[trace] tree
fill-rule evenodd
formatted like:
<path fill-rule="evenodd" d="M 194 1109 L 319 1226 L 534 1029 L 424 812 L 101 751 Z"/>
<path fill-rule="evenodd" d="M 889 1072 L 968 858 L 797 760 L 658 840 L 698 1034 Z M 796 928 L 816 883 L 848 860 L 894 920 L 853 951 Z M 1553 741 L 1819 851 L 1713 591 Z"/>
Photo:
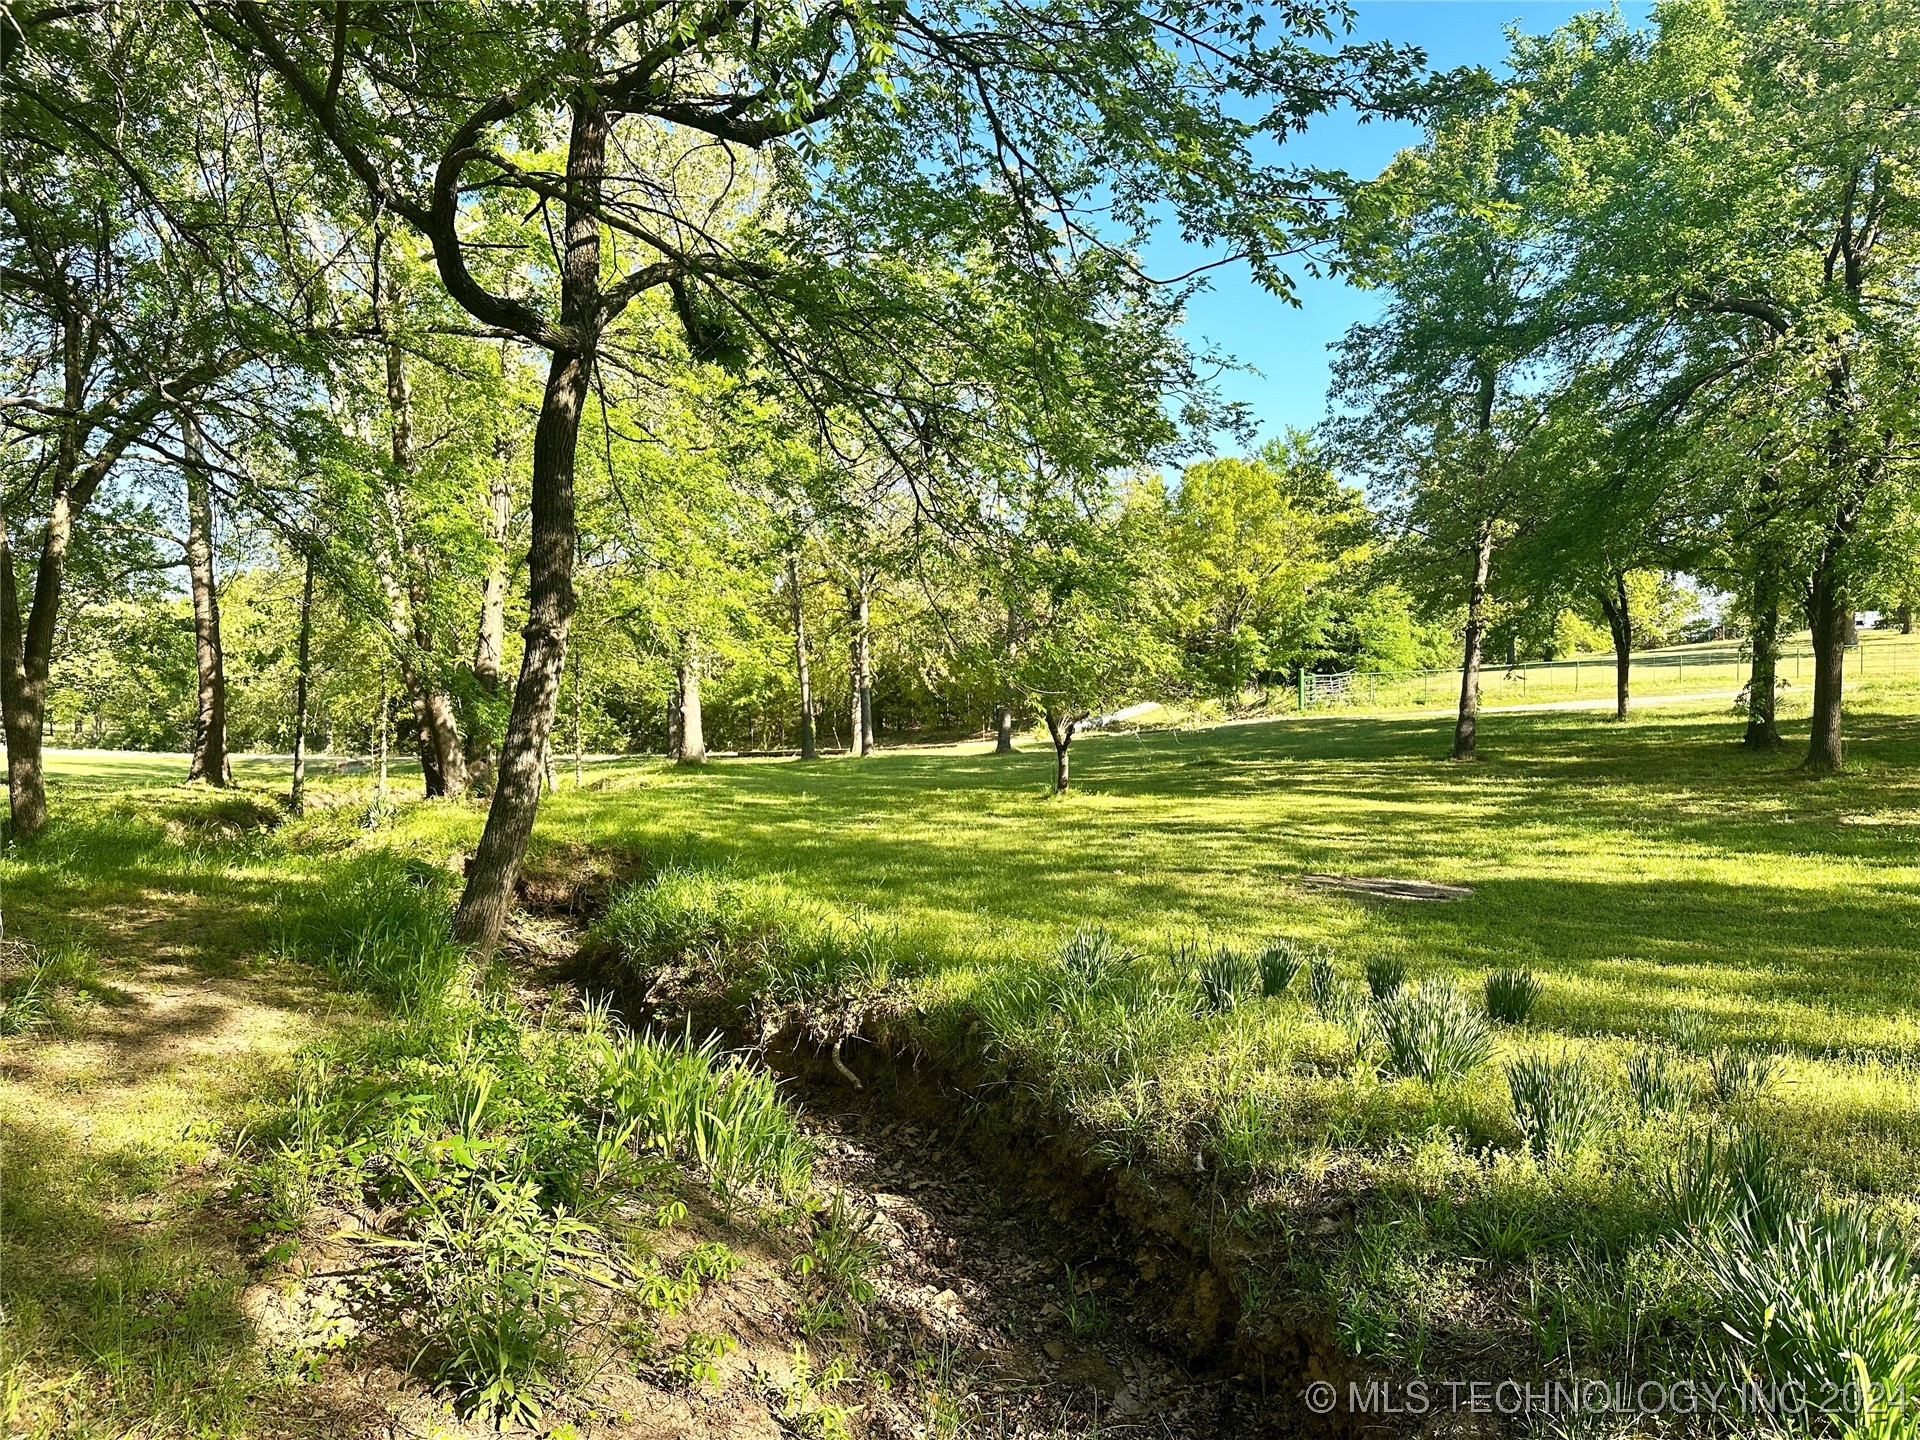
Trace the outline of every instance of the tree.
<path fill-rule="evenodd" d="M 1480 656 L 1488 624 L 1496 546 L 1510 534 L 1530 477 L 1531 447 L 1545 410 L 1526 373 L 1557 324 L 1546 305 L 1551 259 L 1526 202 L 1528 97 L 1471 86 L 1433 121 L 1427 141 L 1399 156 L 1355 198 L 1345 237 L 1346 262 L 1363 282 L 1389 288 L 1392 297 L 1380 322 L 1353 327 L 1339 344 L 1332 398 L 1341 405 L 1328 430 L 1347 467 L 1375 483 L 1399 528 L 1418 543 L 1401 549 L 1423 561 L 1421 578 L 1435 599 L 1448 588 L 1465 600 L 1462 679 L 1451 758 L 1466 762 L 1476 756 Z"/>
<path fill-rule="evenodd" d="M 1326 59 L 1294 37 L 1316 34 L 1325 14 L 1315 6 L 1287 8 L 1276 36 L 1265 13 L 1234 6 L 966 9 L 947 6 L 809 9 L 723 3 L 534 7 L 485 13 L 438 5 L 373 13 L 229 0 L 196 11 L 212 32 L 275 79 L 287 116 L 330 150 L 379 206 L 424 236 L 449 295 L 481 324 L 548 352 L 550 373 L 533 444 L 527 637 L 491 808 L 455 921 L 461 939 L 492 946 L 532 824 L 574 601 L 575 461 L 583 412 L 595 371 L 628 308 L 645 295 L 667 301 L 694 353 L 721 357 L 751 342 L 811 397 L 841 392 L 876 410 L 901 401 L 933 413 L 949 402 L 923 388 L 877 394 L 869 355 L 909 357 L 966 331 L 965 312 L 944 309 L 939 284 L 904 287 L 867 258 L 881 250 L 934 277 L 934 258 L 975 254 L 1040 298 L 1069 294 L 1061 279 L 1092 263 L 1109 288 L 1137 289 L 1149 282 L 1116 258 L 1166 210 L 1190 233 L 1221 237 L 1275 282 L 1289 222 L 1308 212 L 1312 184 L 1252 164 L 1249 142 L 1260 127 L 1226 113 L 1227 95 L 1272 94 L 1274 129 L 1403 74 L 1394 58 L 1370 50 Z M 555 210 L 550 252 L 518 251 L 518 271 L 470 247 L 462 216 L 476 204 Z M 754 206 L 752 222 L 729 234 L 706 227 L 715 172 L 737 175 L 734 210 Z M 699 172 L 695 193 L 675 191 L 674 177 Z M 1044 380 L 1046 355 L 1033 355 L 1028 370 Z"/>

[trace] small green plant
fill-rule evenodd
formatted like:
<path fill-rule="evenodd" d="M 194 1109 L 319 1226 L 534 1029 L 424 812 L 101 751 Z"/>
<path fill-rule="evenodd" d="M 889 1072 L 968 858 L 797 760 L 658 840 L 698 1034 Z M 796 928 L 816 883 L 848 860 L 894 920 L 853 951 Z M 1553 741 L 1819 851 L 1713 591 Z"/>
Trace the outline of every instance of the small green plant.
<path fill-rule="evenodd" d="M 1708 1059 L 1708 1082 L 1712 1097 L 1723 1105 L 1756 1098 L 1766 1090 L 1775 1075 L 1777 1062 L 1773 1056 L 1721 1047 L 1714 1050 Z"/>
<path fill-rule="evenodd" d="M 792 1268 L 804 1286 L 798 1315 L 803 1333 L 811 1335 L 832 1329 L 860 1329 L 864 1327 L 865 1309 L 877 1293 L 871 1277 L 884 1255 L 883 1247 L 869 1235 L 877 1216 L 874 1211 L 855 1212 L 842 1192 L 836 1192 L 827 1207 L 817 1216 L 809 1249 L 794 1259 Z"/>
<path fill-rule="evenodd" d="M 817 1370 L 804 1344 L 794 1345 L 790 1377 L 784 1384 L 762 1370 L 755 1373 L 761 1389 L 775 1407 L 775 1414 L 785 1432 L 805 1440 L 851 1440 L 851 1426 L 859 1407 L 830 1399 L 836 1391 L 852 1383 L 856 1375 L 845 1357 L 836 1357 Z"/>
<path fill-rule="evenodd" d="M 1203 1010 L 1215 1014 L 1227 1013 L 1257 997 L 1261 990 L 1261 977 L 1255 960 L 1244 951 L 1225 943 L 1214 946 L 1200 962 L 1195 973 Z"/>
<path fill-rule="evenodd" d="M 1262 996 L 1276 998 L 1285 995 L 1304 964 L 1300 947 L 1290 938 L 1281 938 L 1266 946 L 1257 957 Z"/>
<path fill-rule="evenodd" d="M 738 1346 L 730 1337 L 691 1330 L 665 1361 L 664 1370 L 671 1380 L 687 1388 L 718 1384 L 721 1378 L 721 1361 Z"/>
<path fill-rule="evenodd" d="M 1666 1051 L 1644 1046 L 1629 1055 L 1626 1062 L 1627 1079 L 1640 1117 L 1644 1120 L 1656 1114 L 1677 1114 L 1686 1110 L 1688 1099 L 1684 1079 Z"/>
<path fill-rule="evenodd" d="M 1098 1293 L 1099 1280 L 1076 1271 L 1072 1265 L 1066 1265 L 1064 1273 L 1066 1296 L 1063 1310 L 1070 1332 L 1076 1340 L 1087 1342 L 1098 1338 L 1106 1332 L 1110 1323 L 1109 1311 Z"/>
<path fill-rule="evenodd" d="M 1367 959 L 1364 969 L 1365 979 L 1370 992 L 1375 1001 L 1382 1000 L 1399 990 L 1405 982 L 1407 970 L 1405 959 L 1397 955 L 1375 954 Z"/>
<path fill-rule="evenodd" d="M 1577 1056 L 1530 1055 L 1517 1058 L 1506 1066 L 1513 1116 L 1535 1159 L 1543 1162 L 1576 1152 L 1599 1127 L 1606 1114 L 1606 1093 L 1601 1079 L 1588 1062 Z"/>
<path fill-rule="evenodd" d="M 1062 967 L 1082 988 L 1093 988 L 1112 978 L 1139 958 L 1137 953 L 1124 946 L 1105 927 L 1096 925 L 1077 929 L 1062 948 L 1059 959 Z"/>
<path fill-rule="evenodd" d="M 1527 1020 L 1541 991 L 1540 981 L 1528 970 L 1503 969 L 1489 975 L 1485 981 L 1484 996 L 1486 1012 L 1494 1020 L 1504 1024 L 1521 1025 Z"/>
<path fill-rule="evenodd" d="M 1314 1009 L 1325 1018 L 1340 1019 L 1341 998 L 1339 981 L 1330 954 L 1323 950 L 1315 950 L 1310 956 L 1307 963 L 1309 998 Z"/>
<path fill-rule="evenodd" d="M 1376 1023 L 1384 1054 L 1384 1069 L 1391 1074 L 1439 1083 L 1468 1073 L 1490 1058 L 1494 1040 L 1485 1019 L 1454 986 L 1438 980 L 1390 992 L 1376 1007 Z"/>

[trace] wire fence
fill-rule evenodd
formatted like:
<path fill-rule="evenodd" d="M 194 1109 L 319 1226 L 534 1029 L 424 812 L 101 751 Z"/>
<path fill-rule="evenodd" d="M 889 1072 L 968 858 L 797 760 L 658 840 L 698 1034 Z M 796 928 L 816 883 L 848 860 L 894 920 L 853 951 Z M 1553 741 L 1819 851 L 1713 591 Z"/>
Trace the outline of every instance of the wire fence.
<path fill-rule="evenodd" d="M 1459 695 L 1462 671 L 1456 669 L 1377 673 L 1361 671 L 1301 675 L 1291 698 L 1302 712 L 1326 709 L 1409 709 L 1455 705 Z M 1483 662 L 1480 674 L 1481 703 L 1486 706 L 1608 701 L 1615 697 L 1616 661 L 1610 652 L 1557 660 L 1509 664 Z M 1733 696 L 1745 688 L 1750 676 L 1751 652 L 1740 642 L 1714 642 L 1702 645 L 1636 653 L 1631 657 L 1630 684 L 1634 696 Z M 1849 685 L 1872 679 L 1920 678 L 1920 635 L 1866 632 L 1846 653 L 1845 680 Z M 1784 646 L 1775 676 L 1785 690 L 1811 685 L 1813 653 L 1804 636 Z"/>

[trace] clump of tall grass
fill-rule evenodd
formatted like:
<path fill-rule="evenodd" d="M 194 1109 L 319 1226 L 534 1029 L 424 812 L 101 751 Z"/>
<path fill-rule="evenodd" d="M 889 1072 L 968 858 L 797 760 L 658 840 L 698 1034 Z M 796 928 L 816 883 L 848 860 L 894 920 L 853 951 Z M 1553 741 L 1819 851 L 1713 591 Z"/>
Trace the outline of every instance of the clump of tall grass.
<path fill-rule="evenodd" d="M 1720 1047 L 1711 1052 L 1708 1062 L 1708 1084 L 1714 1099 L 1724 1104 L 1755 1098 L 1766 1090 L 1776 1074 L 1777 1060 L 1771 1055 Z"/>
<path fill-rule="evenodd" d="M 1213 946 L 1200 956 L 1193 972 L 1203 1011 L 1214 1014 L 1227 1013 L 1261 995 L 1261 974 L 1255 958 L 1237 947 L 1222 942 Z"/>
<path fill-rule="evenodd" d="M 1401 988 L 1406 980 L 1407 968 L 1405 959 L 1397 955 L 1375 954 L 1367 959 L 1364 969 L 1365 980 L 1372 996 L 1376 1001 L 1383 1000 Z"/>
<path fill-rule="evenodd" d="M 631 1127 L 635 1143 L 698 1169 L 724 1196 L 736 1197 L 752 1187 L 764 1188 L 789 1201 L 810 1183 L 815 1147 L 800 1128 L 772 1078 L 736 1057 L 720 1055 L 717 1036 L 699 1044 L 664 1039 L 652 1034 L 615 1036 L 608 1044 L 600 1085 L 607 1110 L 621 1125 Z"/>
<path fill-rule="evenodd" d="M 26 1035 L 56 1022 L 75 998 L 83 996 L 97 984 L 97 965 L 92 952 L 71 941 L 42 949 L 20 941 L 0 942 L 0 1036 Z"/>
<path fill-rule="evenodd" d="M 1516 1058 L 1506 1066 L 1513 1117 L 1535 1159 L 1543 1163 L 1575 1152 L 1596 1132 L 1606 1115 L 1606 1093 L 1601 1078 L 1587 1061 L 1577 1056 L 1530 1055 Z"/>
<path fill-rule="evenodd" d="M 1688 1095 L 1685 1081 L 1665 1050 L 1642 1046 L 1627 1057 L 1626 1070 L 1630 1090 L 1640 1117 L 1646 1119 L 1655 1114 L 1677 1114 L 1687 1109 Z"/>
<path fill-rule="evenodd" d="M 1257 958 L 1261 981 L 1261 993 L 1268 998 L 1275 998 L 1285 995 L 1305 963 L 1299 945 L 1289 938 L 1280 938 L 1266 946 Z"/>
<path fill-rule="evenodd" d="M 1439 1083 L 1469 1073 L 1491 1057 L 1494 1039 L 1485 1019 L 1455 987 L 1442 981 L 1430 981 L 1395 991 L 1379 1002 L 1375 1014 L 1384 1057 L 1384 1068 L 1391 1074 Z"/>
<path fill-rule="evenodd" d="M 1717 1325 L 1711 1333 L 1732 1379 L 1762 1401 L 1803 1402 L 1817 1413 L 1768 1415 L 1797 1429 L 1814 1417 L 1849 1437 L 1909 1435 L 1909 1395 L 1920 1350 L 1920 1278 L 1912 1251 L 1895 1231 L 1861 1206 L 1814 1201 L 1785 1175 L 1769 1143 L 1751 1132 L 1729 1142 L 1709 1136 L 1695 1142 L 1668 1177 L 1668 1201 L 1681 1228 L 1674 1243 L 1691 1267 Z"/>
<path fill-rule="evenodd" d="M 403 1012 L 430 1009 L 442 1002 L 460 969 L 465 953 L 452 937 L 445 873 L 386 852 L 374 852 L 350 864 L 344 877 L 315 902 L 296 908 L 279 927 L 276 940 L 282 954 L 319 964 L 346 985 L 371 992 Z"/>
<path fill-rule="evenodd" d="M 1094 987 L 1115 976 L 1140 958 L 1137 952 L 1123 944 L 1103 926 L 1095 925 L 1077 928 L 1060 950 L 1060 964 L 1063 970 L 1083 987 Z"/>
<path fill-rule="evenodd" d="M 1497 1022 L 1512 1025 L 1523 1024 L 1528 1018 L 1541 990 L 1540 982 L 1529 970 L 1503 969 L 1488 975 L 1484 988 L 1484 1001 L 1487 1014 Z"/>
<path fill-rule="evenodd" d="M 1324 1017 L 1337 1019 L 1343 1008 L 1339 979 L 1330 954 L 1323 950 L 1315 950 L 1309 957 L 1307 964 L 1309 999 L 1314 1009 Z"/>

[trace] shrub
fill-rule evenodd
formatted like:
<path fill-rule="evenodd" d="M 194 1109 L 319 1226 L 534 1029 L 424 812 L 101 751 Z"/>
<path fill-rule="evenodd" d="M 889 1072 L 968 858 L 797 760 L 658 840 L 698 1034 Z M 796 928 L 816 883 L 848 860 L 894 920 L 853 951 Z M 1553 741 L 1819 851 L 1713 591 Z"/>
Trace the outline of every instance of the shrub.
<path fill-rule="evenodd" d="M 1195 973 L 1203 1010 L 1216 1014 L 1226 1013 L 1255 998 L 1261 993 L 1261 975 L 1253 957 L 1232 945 L 1218 944 L 1201 960 Z"/>
<path fill-rule="evenodd" d="M 1451 984 L 1431 981 L 1393 992 L 1380 1002 L 1375 1015 L 1385 1054 L 1384 1067 L 1391 1073 L 1438 1083 L 1468 1073 L 1491 1057 L 1493 1038 L 1486 1021 Z"/>
<path fill-rule="evenodd" d="M 1502 969 L 1491 974 L 1486 978 L 1484 995 L 1487 1015 L 1499 1022 L 1518 1026 L 1526 1021 L 1541 991 L 1541 984 L 1529 970 Z"/>
<path fill-rule="evenodd" d="M 1542 1162 L 1577 1151 L 1601 1123 L 1606 1111 L 1605 1091 L 1599 1076 L 1581 1057 L 1536 1055 L 1517 1058 L 1507 1065 L 1507 1077 L 1514 1118 L 1534 1157 Z"/>
<path fill-rule="evenodd" d="M 451 936 L 444 872 L 377 851 L 353 865 L 343 883 L 331 889 L 322 902 L 297 910 L 276 937 L 281 952 L 322 965 L 344 984 L 372 992 L 400 1010 L 430 1009 L 441 1003 L 459 970 L 463 953 Z"/>
<path fill-rule="evenodd" d="M 1407 967 L 1403 958 L 1390 955 L 1375 955 L 1369 957 L 1365 965 L 1365 978 L 1370 992 L 1375 1000 L 1381 1000 L 1399 990 L 1405 982 Z"/>
<path fill-rule="evenodd" d="M 1283 938 L 1275 941 L 1262 950 L 1257 960 L 1261 981 L 1261 991 L 1264 996 L 1273 998 L 1285 995 L 1304 964 L 1299 947 L 1292 939 Z"/>
<path fill-rule="evenodd" d="M 1757 1097 L 1767 1088 L 1775 1073 L 1776 1063 L 1774 1056 L 1740 1051 L 1722 1047 L 1713 1051 L 1709 1058 L 1709 1087 L 1714 1098 L 1724 1104 Z"/>
<path fill-rule="evenodd" d="M 1649 1048 L 1641 1048 L 1632 1053 L 1626 1061 L 1627 1078 L 1640 1116 L 1644 1120 L 1655 1113 L 1676 1114 L 1687 1108 L 1687 1095 L 1683 1079 L 1665 1051 Z"/>

